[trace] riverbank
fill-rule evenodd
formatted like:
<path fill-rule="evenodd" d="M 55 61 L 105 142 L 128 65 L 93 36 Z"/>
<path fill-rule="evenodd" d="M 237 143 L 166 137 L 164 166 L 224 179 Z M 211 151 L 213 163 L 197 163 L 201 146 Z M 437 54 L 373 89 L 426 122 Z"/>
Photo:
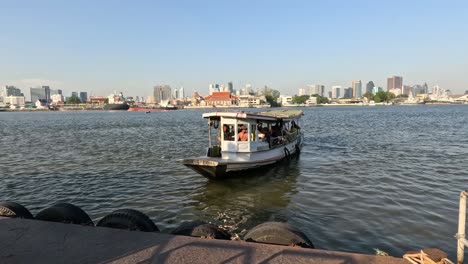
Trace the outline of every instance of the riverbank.
<path fill-rule="evenodd" d="M 386 256 L 378 256 L 323 250 L 262 244 L 249 242 L 220 240 L 168 235 L 169 234 L 129 231 L 116 229 L 56 223 L 33 220 L 4 218 L 0 217 L 0 238 L 1 258 L 3 263 L 106 263 L 110 262 L 117 263 L 238 263 L 323 263 L 328 264 L 349 263 L 404 264 L 408 263 L 404 259 Z"/>

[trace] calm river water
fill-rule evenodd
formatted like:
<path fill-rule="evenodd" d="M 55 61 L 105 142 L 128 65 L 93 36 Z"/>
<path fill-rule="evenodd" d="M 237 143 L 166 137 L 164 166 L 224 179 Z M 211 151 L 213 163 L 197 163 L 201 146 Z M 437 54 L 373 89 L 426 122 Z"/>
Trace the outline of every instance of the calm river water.
<path fill-rule="evenodd" d="M 439 247 L 455 258 L 459 192 L 468 188 L 468 105 L 454 106 L 344 107 L 325 107 L 304 109 L 305 146 L 299 158 L 275 167 L 267 172 L 243 178 L 223 181 L 209 181 L 181 164 L 179 159 L 204 154 L 207 142 L 206 121 L 201 118 L 202 110 L 187 110 L 149 113 L 115 112 L 68 112 L 0 113 L 0 200 L 16 201 L 26 206 L 33 214 L 57 202 L 70 202 L 81 207 L 96 221 L 116 209 L 133 208 L 148 214 L 163 232 L 168 232 L 184 221 L 198 219 L 213 222 L 241 235 L 254 225 L 267 221 L 286 221 L 299 228 L 311 239 L 317 248 L 374 254 L 374 247 L 399 257 L 408 250 L 416 250 L 426 247 Z"/>

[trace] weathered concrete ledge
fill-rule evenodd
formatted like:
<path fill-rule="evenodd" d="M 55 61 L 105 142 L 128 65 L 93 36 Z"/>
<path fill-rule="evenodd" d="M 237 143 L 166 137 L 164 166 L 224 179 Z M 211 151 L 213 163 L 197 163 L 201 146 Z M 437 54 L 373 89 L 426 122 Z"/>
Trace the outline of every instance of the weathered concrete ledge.
<path fill-rule="evenodd" d="M 260 244 L 241 241 L 231 241 L 207 239 L 171 235 L 160 233 L 148 233 L 105 228 L 56 223 L 33 220 L 4 218 L 0 217 L 0 263 L 7 263 L 287 263 L 318 263 L 333 264 L 344 263 L 349 264 L 358 263 L 405 264 L 409 263 L 401 258 L 387 257 L 302 248 Z"/>

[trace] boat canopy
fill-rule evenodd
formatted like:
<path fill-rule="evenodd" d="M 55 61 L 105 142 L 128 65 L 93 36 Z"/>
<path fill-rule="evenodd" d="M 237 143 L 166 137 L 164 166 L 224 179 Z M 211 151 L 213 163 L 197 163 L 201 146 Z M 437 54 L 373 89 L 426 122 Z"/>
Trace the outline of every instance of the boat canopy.
<path fill-rule="evenodd" d="M 274 121 L 278 119 L 282 119 L 286 121 L 289 120 L 297 119 L 303 115 L 303 110 L 271 110 L 273 111 L 261 112 L 257 113 L 237 112 L 212 112 L 203 114 L 203 118 L 216 119 L 222 117 L 228 118 L 243 119 L 253 119 L 269 121 Z"/>

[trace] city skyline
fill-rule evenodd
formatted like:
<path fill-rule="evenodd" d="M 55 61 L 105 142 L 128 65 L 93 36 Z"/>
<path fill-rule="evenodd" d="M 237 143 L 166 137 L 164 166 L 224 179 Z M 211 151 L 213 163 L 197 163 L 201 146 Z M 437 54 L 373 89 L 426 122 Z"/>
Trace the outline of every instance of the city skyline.
<path fill-rule="evenodd" d="M 197 91 L 208 95 L 208 84 L 233 82 L 235 90 L 250 84 L 255 88 L 266 85 L 285 94 L 296 94 L 298 88 L 317 83 L 325 85 L 327 92 L 334 86 L 348 87 L 352 80 L 361 80 L 364 86 L 370 79 L 378 86 L 385 87 L 389 76 L 404 76 L 404 86 L 428 83 L 429 87 L 437 85 L 460 95 L 468 88 L 468 55 L 465 48 L 468 44 L 468 36 L 464 33 L 468 24 L 464 14 L 468 11 L 468 3 L 461 1 L 426 1 L 379 3 L 368 1 L 351 1 L 343 3 L 313 2 L 273 2 L 266 4 L 245 2 L 223 3 L 208 1 L 201 3 L 158 3 L 148 2 L 111 4 L 107 1 L 74 3 L 45 1 L 40 3 L 31 1 L 28 5 L 11 2 L 2 3 L 3 12 L 0 23 L 7 26 L 0 31 L 1 48 L 0 53 L 0 86 L 13 85 L 25 91 L 32 87 L 43 86 L 64 90 L 67 95 L 73 91 L 87 91 L 89 95 L 105 95 L 114 91 L 135 95 L 149 95 L 154 85 L 165 84 L 175 87 L 184 87 L 187 94 Z M 51 14 L 38 20 L 36 14 L 44 12 Z M 315 14 L 314 19 L 309 19 L 311 13 Z"/>

